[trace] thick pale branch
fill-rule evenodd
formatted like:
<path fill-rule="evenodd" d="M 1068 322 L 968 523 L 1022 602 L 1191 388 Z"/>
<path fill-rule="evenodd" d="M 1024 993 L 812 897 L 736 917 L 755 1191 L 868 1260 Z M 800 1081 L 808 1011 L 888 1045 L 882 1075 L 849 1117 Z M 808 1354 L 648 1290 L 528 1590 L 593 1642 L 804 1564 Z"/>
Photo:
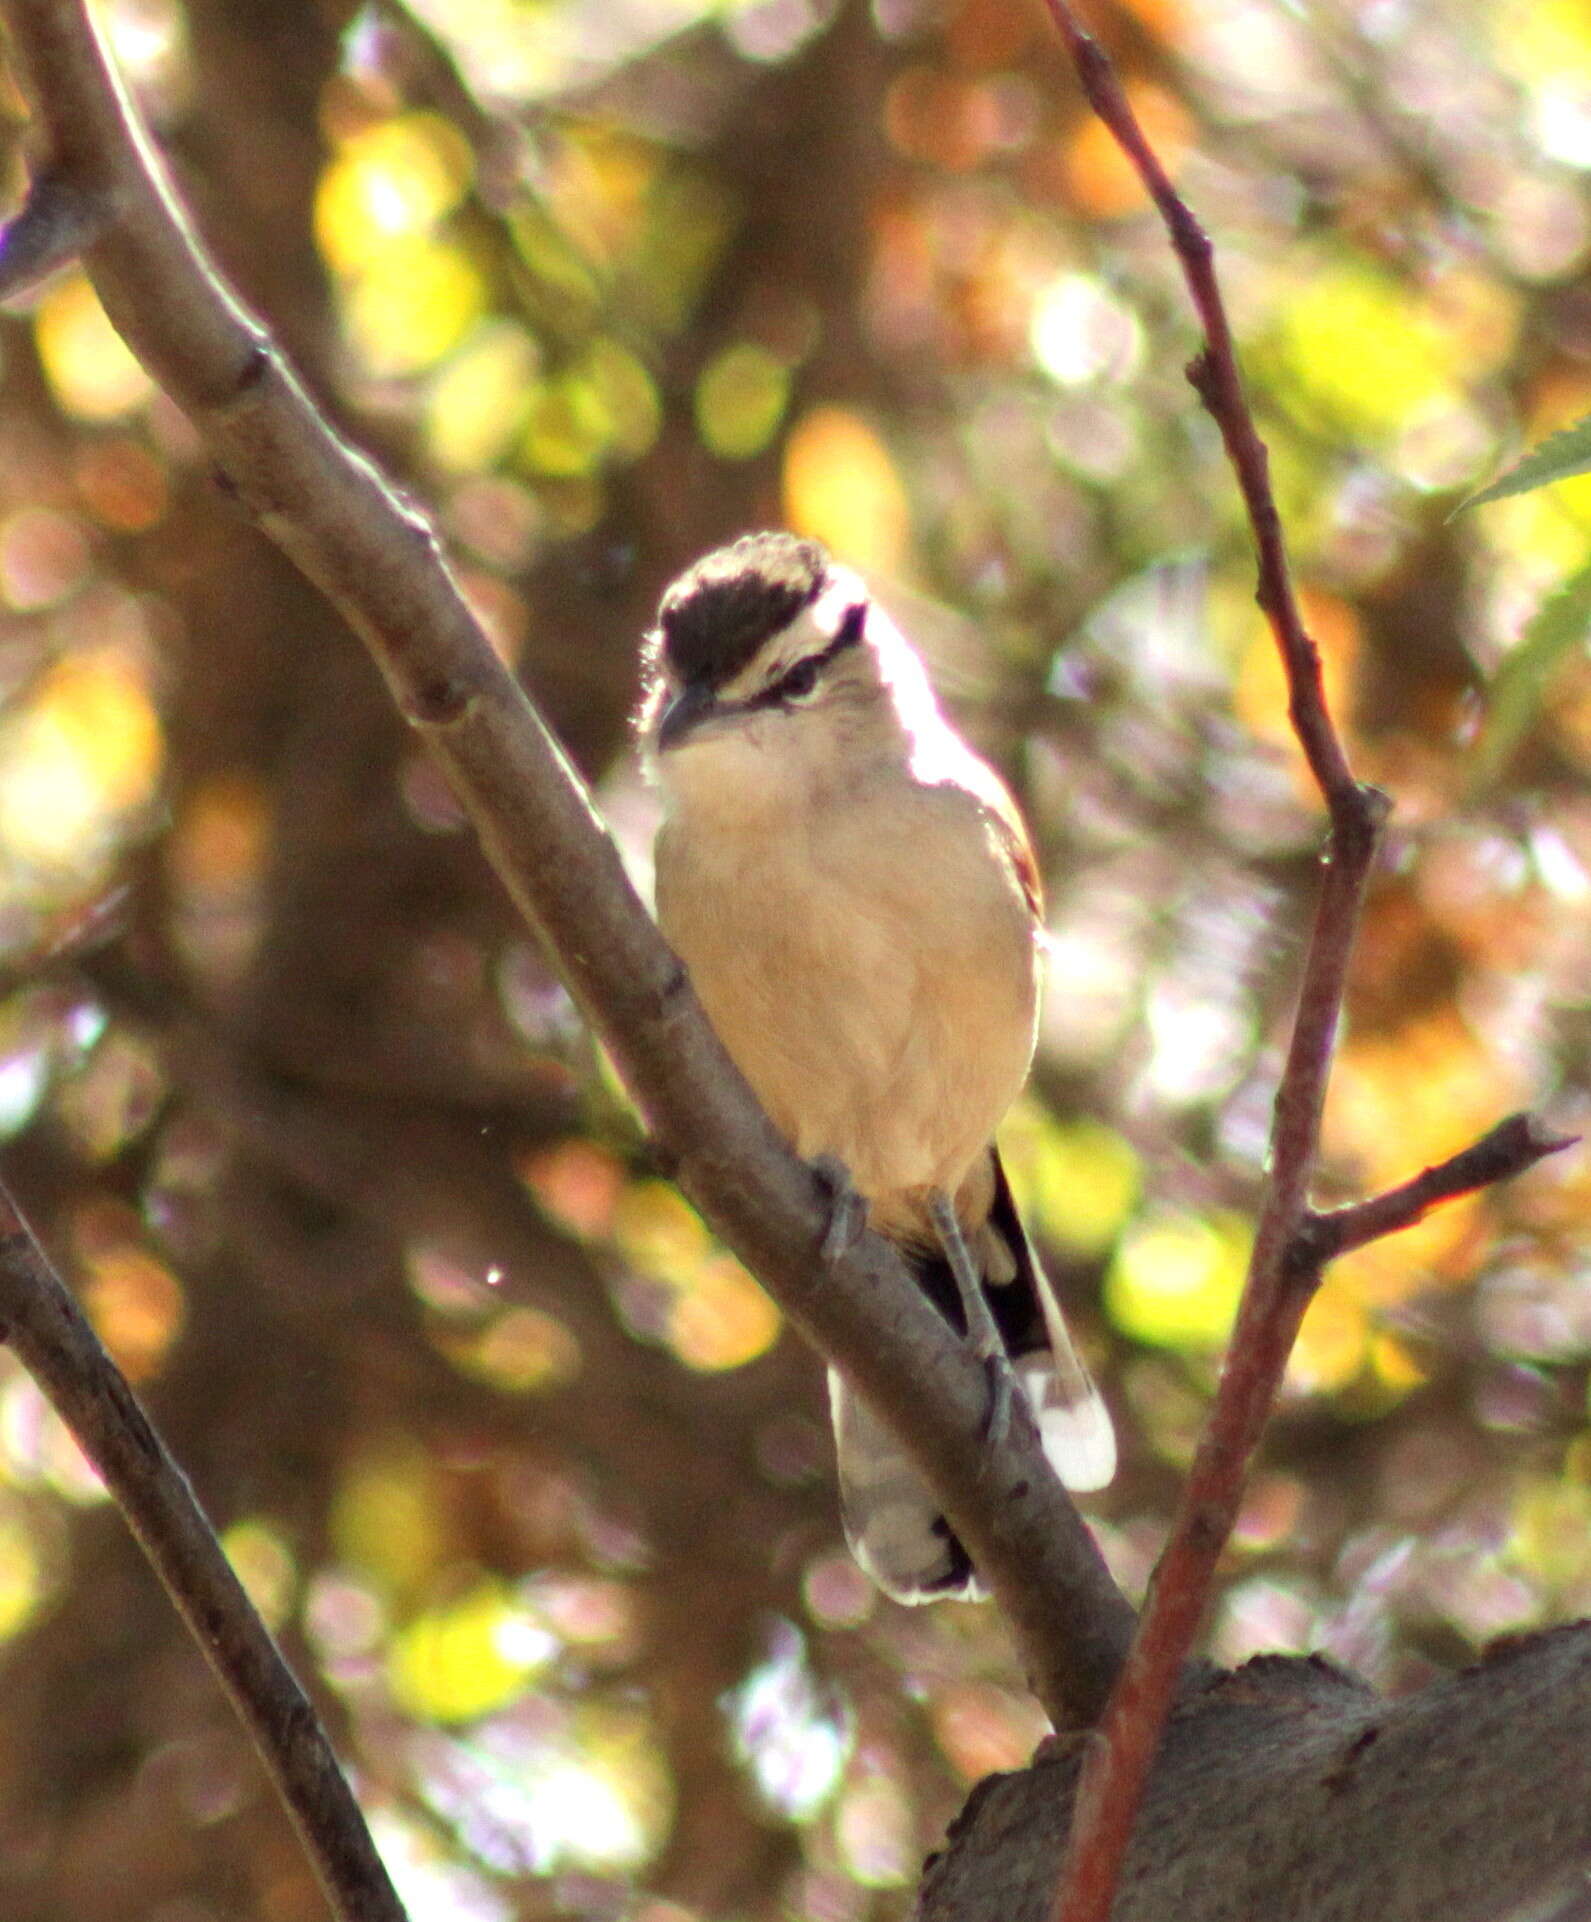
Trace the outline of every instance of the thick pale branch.
<path fill-rule="evenodd" d="M 404 1922 L 405 1915 L 315 1712 L 244 1593 L 195 1497 L 115 1365 L 49 1263 L 8 1193 L 0 1185 L 0 1334 L 28 1370 L 98 1471 L 251 1735 L 299 1831 L 335 1914 L 344 1922 Z"/>
<path fill-rule="evenodd" d="M 302 570 L 325 591 L 370 648 L 398 704 L 447 772 L 511 898 L 542 938 L 692 1198 L 808 1337 L 841 1363 L 921 1464 L 1010 1622 L 1038 1696 L 1058 1721 L 1096 1715 L 1131 1637 L 1132 1614 L 1026 1423 L 997 1451 L 984 1446 L 985 1378 L 883 1244 L 871 1236 L 828 1267 L 818 1257 L 826 1217 L 824 1189 L 781 1143 L 713 1035 L 683 974 L 625 877 L 617 851 L 560 750 L 469 614 L 439 554 L 431 531 L 325 423 L 264 333 L 205 261 L 101 51 L 81 0 L 0 0 L 56 168 L 95 187 L 113 181 L 121 214 L 84 257 L 109 315 L 147 367 L 189 415 L 242 501 Z"/>

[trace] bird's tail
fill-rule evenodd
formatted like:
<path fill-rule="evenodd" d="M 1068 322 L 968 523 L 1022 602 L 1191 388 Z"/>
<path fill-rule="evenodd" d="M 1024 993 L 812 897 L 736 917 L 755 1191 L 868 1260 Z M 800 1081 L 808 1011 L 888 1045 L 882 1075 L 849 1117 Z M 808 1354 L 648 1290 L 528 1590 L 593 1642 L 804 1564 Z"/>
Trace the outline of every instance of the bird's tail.
<path fill-rule="evenodd" d="M 1068 1333 L 1057 1298 L 1018 1217 L 1003 1168 L 995 1155 L 993 1204 L 981 1235 L 985 1291 L 1019 1388 L 1033 1413 L 1046 1454 L 1062 1483 L 1078 1493 L 1105 1487 L 1114 1473 L 1117 1450 L 1109 1414 Z M 858 1563 L 885 1592 L 903 1603 L 974 1597 L 981 1593 L 969 1555 L 900 1444 L 833 1369 L 828 1384 L 838 1457 L 842 1512 L 847 1540 Z M 921 1286 L 958 1332 L 964 1332 L 959 1293 L 942 1257 L 906 1249 Z"/>

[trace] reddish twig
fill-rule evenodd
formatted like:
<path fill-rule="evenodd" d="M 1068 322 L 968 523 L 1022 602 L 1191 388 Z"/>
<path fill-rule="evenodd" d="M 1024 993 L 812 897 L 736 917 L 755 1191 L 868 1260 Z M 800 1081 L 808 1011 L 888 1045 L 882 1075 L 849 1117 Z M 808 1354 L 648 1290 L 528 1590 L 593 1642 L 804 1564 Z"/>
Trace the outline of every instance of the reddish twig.
<path fill-rule="evenodd" d="M 124 1379 L 52 1267 L 11 1197 L 0 1184 L 0 1337 L 14 1351 L 101 1476 L 171 1598 L 230 1697 L 295 1823 L 333 1911 L 342 1922 L 405 1922 L 405 1914 L 316 1713 L 245 1594 L 192 1491 Z"/>
<path fill-rule="evenodd" d="M 1397 1187 L 1367 1201 L 1306 1217 L 1295 1243 L 1296 1256 L 1303 1263 L 1317 1267 L 1338 1256 L 1414 1225 L 1436 1205 L 1501 1182 L 1525 1171 L 1543 1159 L 1577 1144 L 1580 1137 L 1550 1133 L 1534 1115 L 1519 1112 L 1499 1123 L 1476 1143 Z"/>
<path fill-rule="evenodd" d="M 1045 0 L 1092 107 L 1134 166 L 1166 225 L 1204 333 L 1204 346 L 1187 373 L 1220 430 L 1252 524 L 1258 559 L 1258 601 L 1271 626 L 1287 677 L 1291 723 L 1331 816 L 1324 877 L 1273 1121 L 1269 1177 L 1246 1282 L 1218 1393 L 1149 1594 L 1138 1632 L 1080 1780 L 1072 1832 L 1055 1904 L 1056 1922 L 1105 1922 L 1164 1720 L 1205 1611 L 1220 1554 L 1234 1522 L 1249 1462 L 1274 1402 L 1309 1291 L 1298 1286 L 1290 1252 L 1304 1220 L 1330 1066 L 1363 893 L 1389 802 L 1355 780 L 1326 702 L 1318 651 L 1301 620 L 1268 471 L 1268 457 L 1248 406 L 1208 237 L 1174 187 L 1140 126 L 1106 54 L 1082 28 L 1065 0 Z"/>
<path fill-rule="evenodd" d="M 1220 431 L 1251 521 L 1258 557 L 1258 601 L 1271 626 L 1288 681 L 1290 722 L 1331 815 L 1328 852 L 1288 1055 L 1276 1098 L 1268 1182 L 1247 1277 L 1217 1396 L 1146 1602 L 1137 1635 L 1082 1772 L 1054 1912 L 1056 1922 L 1105 1922 L 1141 1798 L 1178 1681 L 1204 1615 L 1216 1568 L 1235 1519 L 1248 1465 L 1275 1400 L 1297 1330 L 1326 1260 L 1346 1249 L 1409 1224 L 1434 1203 L 1516 1172 L 1568 1143 L 1515 1116 L 1463 1154 L 1376 1200 L 1322 1217 L 1308 1209 L 1308 1186 L 1317 1155 L 1321 1115 L 1362 899 L 1388 800 L 1355 780 L 1325 699 L 1319 655 L 1301 620 L 1268 471 L 1268 458 L 1246 398 L 1208 236 L 1177 192 L 1139 125 L 1109 59 L 1062 0 L 1045 0 L 1093 108 L 1135 168 L 1165 223 L 1204 333 L 1204 348 L 1188 368 L 1189 379 Z"/>

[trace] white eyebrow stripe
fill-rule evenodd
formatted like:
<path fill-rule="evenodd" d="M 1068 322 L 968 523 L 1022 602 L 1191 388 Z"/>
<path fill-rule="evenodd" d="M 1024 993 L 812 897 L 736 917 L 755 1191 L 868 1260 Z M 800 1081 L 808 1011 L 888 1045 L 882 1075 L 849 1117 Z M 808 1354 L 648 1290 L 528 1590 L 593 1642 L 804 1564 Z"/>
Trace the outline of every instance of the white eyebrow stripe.
<path fill-rule="evenodd" d="M 728 703 L 749 700 L 802 661 L 826 652 L 839 636 L 850 608 L 868 599 L 862 584 L 847 570 L 835 570 L 846 577 L 831 584 L 817 600 L 805 606 L 777 637 L 771 637 L 749 663 L 720 689 L 720 698 Z"/>

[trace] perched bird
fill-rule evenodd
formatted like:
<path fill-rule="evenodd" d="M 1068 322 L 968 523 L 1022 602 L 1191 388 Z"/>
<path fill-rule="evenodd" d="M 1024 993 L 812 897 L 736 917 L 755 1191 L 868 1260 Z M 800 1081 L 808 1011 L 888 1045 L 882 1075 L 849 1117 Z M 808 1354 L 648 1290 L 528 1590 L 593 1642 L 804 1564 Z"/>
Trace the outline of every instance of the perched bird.
<path fill-rule="evenodd" d="M 1039 884 L 1026 834 L 1007 790 L 943 717 L 921 660 L 859 578 L 809 541 L 763 532 L 709 554 L 667 589 L 645 648 L 648 689 L 638 727 L 665 806 L 655 850 L 657 915 L 719 1035 L 775 1124 L 803 1158 L 842 1165 L 874 1228 L 897 1245 L 936 1307 L 991 1365 L 996 1424 L 1014 1391 L 1026 1395 L 1057 1473 L 1074 1489 L 1101 1487 L 1115 1470 L 1109 1415 L 1072 1347 L 1058 1304 L 1017 1215 L 993 1133 L 1027 1076 L 1034 1045 L 1043 948 Z M 905 1602 L 975 1592 L 971 1561 L 900 1446 L 832 1368 L 829 1379 L 846 1533 L 857 1560 L 884 1590 Z"/>

